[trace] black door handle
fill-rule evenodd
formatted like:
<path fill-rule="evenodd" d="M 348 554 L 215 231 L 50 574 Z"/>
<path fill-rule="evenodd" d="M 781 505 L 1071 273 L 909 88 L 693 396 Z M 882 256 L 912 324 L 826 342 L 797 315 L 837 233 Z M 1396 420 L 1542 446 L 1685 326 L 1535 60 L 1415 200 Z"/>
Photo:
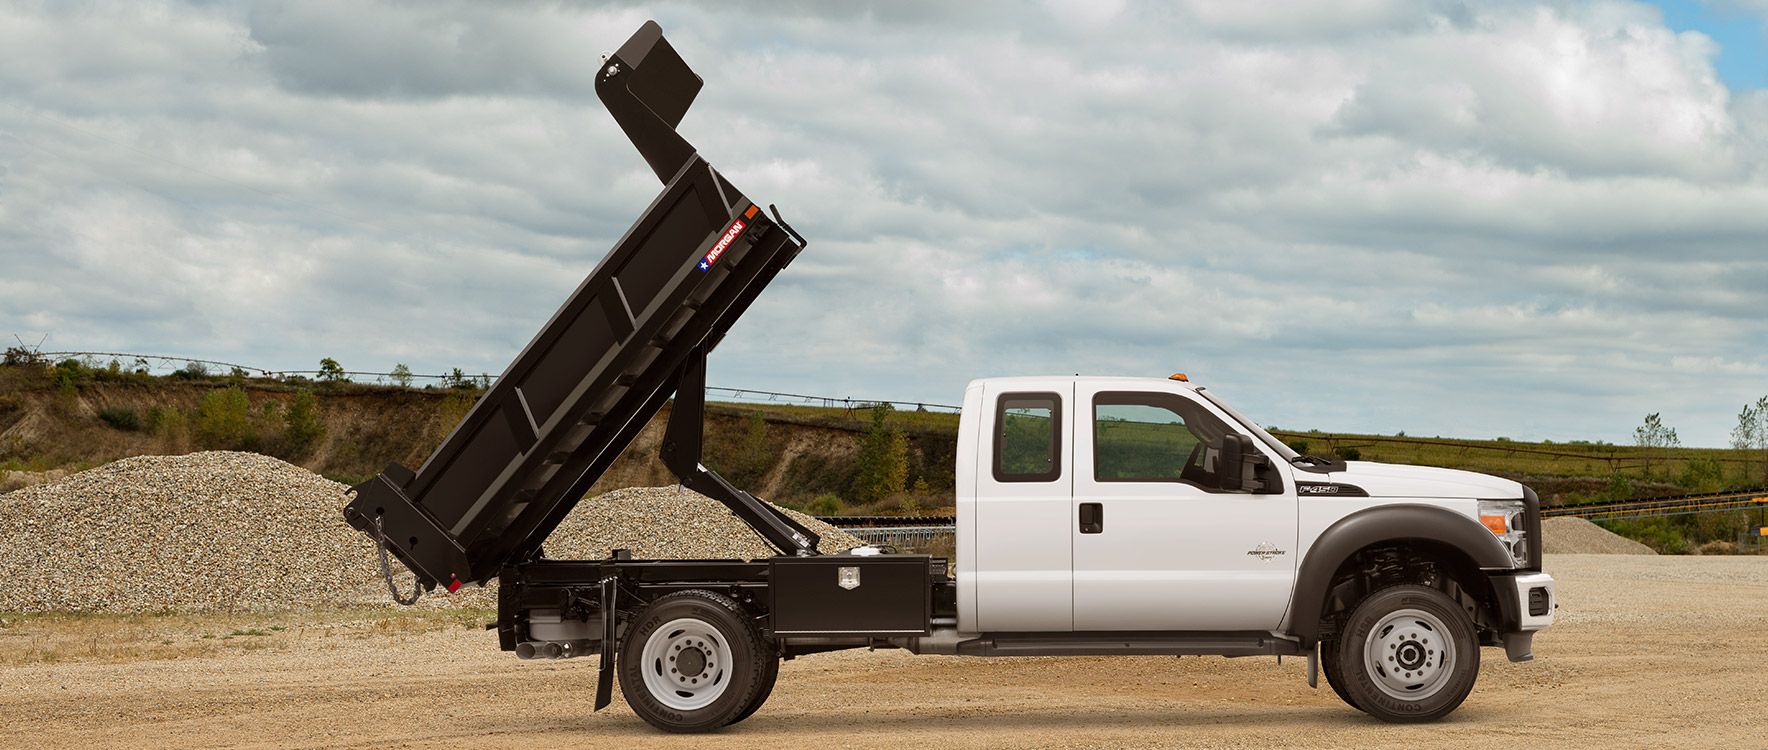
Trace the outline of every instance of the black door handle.
<path fill-rule="evenodd" d="M 1079 508 L 1079 531 L 1084 534 L 1095 534 L 1102 533 L 1103 527 L 1103 516 L 1102 503 L 1080 503 Z"/>

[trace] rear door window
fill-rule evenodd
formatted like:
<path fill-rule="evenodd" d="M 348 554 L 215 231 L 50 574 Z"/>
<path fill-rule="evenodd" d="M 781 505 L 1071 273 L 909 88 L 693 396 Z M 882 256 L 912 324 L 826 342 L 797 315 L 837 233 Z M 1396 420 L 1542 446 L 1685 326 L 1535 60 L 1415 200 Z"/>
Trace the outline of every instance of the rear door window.
<path fill-rule="evenodd" d="M 1007 393 L 997 400 L 993 465 L 993 477 L 1000 482 L 1041 482 L 1054 481 L 1060 477 L 1061 440 L 1061 400 L 1056 393 Z"/>

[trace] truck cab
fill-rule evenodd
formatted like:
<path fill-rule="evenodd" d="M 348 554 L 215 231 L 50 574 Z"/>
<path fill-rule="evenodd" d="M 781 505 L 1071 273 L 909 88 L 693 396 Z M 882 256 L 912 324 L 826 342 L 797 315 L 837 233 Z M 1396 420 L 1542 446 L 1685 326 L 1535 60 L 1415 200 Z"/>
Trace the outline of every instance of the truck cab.
<path fill-rule="evenodd" d="M 1012 377 L 975 380 L 966 388 L 957 454 L 956 630 L 965 635 L 1004 633 L 1064 634 L 1074 646 L 1131 632 L 1178 646 L 1190 638 L 1282 654 L 1285 643 L 1336 651 L 1359 606 L 1387 588 L 1426 589 L 1467 616 L 1475 641 L 1505 648 L 1512 661 L 1531 659 L 1532 634 L 1552 623 L 1553 581 L 1540 571 L 1539 506 L 1535 493 L 1517 482 L 1463 471 L 1301 456 L 1201 386 L 1176 375 L 1168 379 L 1108 377 Z M 1408 703 L 1421 676 L 1447 676 L 1442 661 L 1425 660 L 1391 680 L 1399 717 L 1429 714 Z M 1334 673 L 1365 655 L 1326 655 L 1328 678 L 1338 686 L 1353 676 Z M 1447 616 L 1417 618 L 1416 632 L 1451 629 Z"/>

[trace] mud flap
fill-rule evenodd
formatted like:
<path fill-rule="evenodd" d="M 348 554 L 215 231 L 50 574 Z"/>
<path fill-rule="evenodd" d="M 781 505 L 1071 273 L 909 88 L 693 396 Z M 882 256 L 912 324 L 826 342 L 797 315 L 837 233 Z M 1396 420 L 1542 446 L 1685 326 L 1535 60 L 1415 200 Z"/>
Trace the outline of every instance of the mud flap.
<path fill-rule="evenodd" d="M 1319 647 L 1317 643 L 1308 651 L 1307 658 L 1307 675 L 1308 687 L 1318 689 L 1319 661 Z"/>
<path fill-rule="evenodd" d="M 610 705 L 615 663 L 616 632 L 615 626 L 617 582 L 613 575 L 602 579 L 601 604 L 602 648 L 594 707 L 593 711 L 598 711 Z"/>

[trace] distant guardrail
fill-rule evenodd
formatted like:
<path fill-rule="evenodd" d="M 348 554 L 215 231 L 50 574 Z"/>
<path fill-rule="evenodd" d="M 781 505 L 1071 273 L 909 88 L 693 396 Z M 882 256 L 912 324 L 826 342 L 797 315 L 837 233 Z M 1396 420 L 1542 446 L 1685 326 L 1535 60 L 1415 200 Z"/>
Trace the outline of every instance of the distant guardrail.
<path fill-rule="evenodd" d="M 193 365 L 222 368 L 216 375 L 237 372 L 253 377 L 284 379 L 293 376 L 316 378 L 327 376 L 342 376 L 351 382 L 371 382 L 378 384 L 409 385 L 413 382 L 464 383 L 486 389 L 500 377 L 488 374 L 470 375 L 458 370 L 449 374 L 431 374 L 404 372 L 293 370 L 275 370 L 222 361 L 169 355 L 89 351 L 63 351 L 47 352 L 21 348 L 8 350 L 7 363 L 32 363 L 47 364 L 68 359 L 85 360 L 96 358 L 111 358 L 132 369 L 170 373 Z M 854 410 L 871 408 L 879 403 L 910 410 L 960 412 L 961 406 L 933 402 L 822 396 L 746 388 L 707 386 L 707 391 L 742 403 L 817 406 Z M 90 362 L 95 366 L 102 366 L 102 362 Z M 364 381 L 357 378 L 373 378 L 373 381 Z"/>
<path fill-rule="evenodd" d="M 854 515 L 852 516 L 813 516 L 817 520 L 838 528 L 849 529 L 853 528 L 882 527 L 896 528 L 928 526 L 950 526 L 956 523 L 956 516 L 898 516 Z"/>
<path fill-rule="evenodd" d="M 1768 489 L 1721 493 L 1705 493 L 1571 506 L 1543 509 L 1543 517 L 1579 517 L 1591 520 L 1615 520 L 1722 512 L 1768 508 Z"/>

